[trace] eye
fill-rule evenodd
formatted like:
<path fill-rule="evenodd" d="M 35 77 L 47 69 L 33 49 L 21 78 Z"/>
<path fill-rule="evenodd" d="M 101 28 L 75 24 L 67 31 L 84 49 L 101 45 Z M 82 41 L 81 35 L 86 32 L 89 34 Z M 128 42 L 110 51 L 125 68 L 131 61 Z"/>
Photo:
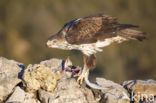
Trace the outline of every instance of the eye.
<path fill-rule="evenodd" d="M 54 40 L 53 39 L 53 43 L 56 43 L 58 41 Z"/>

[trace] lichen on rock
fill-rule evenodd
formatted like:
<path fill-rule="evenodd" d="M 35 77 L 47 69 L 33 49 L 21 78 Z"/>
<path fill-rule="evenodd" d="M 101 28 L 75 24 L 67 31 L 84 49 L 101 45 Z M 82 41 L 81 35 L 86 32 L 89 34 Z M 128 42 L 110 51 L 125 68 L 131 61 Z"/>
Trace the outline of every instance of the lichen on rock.
<path fill-rule="evenodd" d="M 23 79 L 26 86 L 28 92 L 34 92 L 40 89 L 42 89 L 49 92 L 53 92 L 55 88 L 57 85 L 57 80 L 61 79 L 60 78 L 60 77 L 59 73 L 55 72 L 53 72 L 50 70 L 51 69 L 43 65 L 39 64 L 34 64 L 36 65 L 28 65 L 28 66 L 25 70 L 24 74 L 23 75 Z"/>
<path fill-rule="evenodd" d="M 57 87 L 54 91 L 53 93 L 49 93 L 45 91 L 41 90 L 39 90 L 39 97 L 41 101 L 41 102 L 46 103 L 98 103 L 98 101 L 96 101 L 93 94 L 91 90 L 85 87 L 80 88 L 80 86 L 73 77 L 72 79 L 63 79 L 59 80 L 59 82 Z"/>

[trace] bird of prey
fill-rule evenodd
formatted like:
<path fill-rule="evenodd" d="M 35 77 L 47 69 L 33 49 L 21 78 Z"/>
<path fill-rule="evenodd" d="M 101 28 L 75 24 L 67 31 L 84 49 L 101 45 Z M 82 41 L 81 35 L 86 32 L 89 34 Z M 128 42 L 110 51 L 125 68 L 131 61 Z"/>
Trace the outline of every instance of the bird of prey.
<path fill-rule="evenodd" d="M 62 29 L 57 33 L 49 38 L 46 44 L 49 47 L 53 48 L 57 48 L 65 50 L 77 50 L 81 51 L 83 55 L 84 63 L 82 72 L 79 76 L 77 80 L 81 85 L 82 83 L 82 82 L 86 75 L 89 71 L 89 69 L 91 69 L 95 68 L 96 64 L 96 58 L 95 54 L 98 52 L 102 52 L 102 49 L 100 48 L 108 46 L 113 43 L 120 43 L 124 41 L 131 40 L 137 40 L 141 41 L 146 38 L 145 37 L 143 32 L 132 29 L 132 28 L 136 28 L 139 26 L 128 24 L 120 24 L 115 17 L 112 17 L 107 15 L 99 14 L 95 14 L 97 15 L 93 15 L 81 18 L 76 19 L 71 21 L 64 25 Z"/>

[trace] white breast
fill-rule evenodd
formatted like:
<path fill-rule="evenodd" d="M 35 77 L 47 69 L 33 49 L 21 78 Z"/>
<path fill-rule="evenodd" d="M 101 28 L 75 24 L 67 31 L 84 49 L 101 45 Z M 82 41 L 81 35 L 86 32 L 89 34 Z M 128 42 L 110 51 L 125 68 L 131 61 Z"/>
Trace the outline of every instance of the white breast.
<path fill-rule="evenodd" d="M 98 41 L 95 43 L 86 44 L 76 45 L 70 44 L 66 41 L 65 41 L 62 43 L 58 44 L 55 48 L 58 48 L 66 50 L 72 50 L 73 49 L 82 51 L 84 54 L 89 56 L 98 52 L 102 52 L 102 49 L 100 48 L 108 46 L 112 43 L 115 42 L 120 43 L 128 39 L 118 36 L 116 37 L 106 39 L 103 41 Z"/>
<path fill-rule="evenodd" d="M 118 36 L 117 37 L 113 37 L 113 38 L 106 39 L 103 41 L 97 41 L 96 43 L 88 44 L 84 44 L 80 45 L 80 48 L 83 53 L 89 56 L 89 55 L 94 54 L 98 52 L 102 52 L 103 50 L 100 48 L 108 46 L 112 43 L 115 42 L 120 43 L 128 39 Z"/>

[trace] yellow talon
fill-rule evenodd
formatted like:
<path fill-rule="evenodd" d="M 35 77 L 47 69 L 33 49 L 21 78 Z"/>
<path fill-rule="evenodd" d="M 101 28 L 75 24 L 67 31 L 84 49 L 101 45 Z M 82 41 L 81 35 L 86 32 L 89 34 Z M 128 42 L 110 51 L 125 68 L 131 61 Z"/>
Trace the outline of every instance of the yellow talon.
<path fill-rule="evenodd" d="M 77 82 L 78 83 L 81 85 L 82 84 L 85 77 L 84 75 L 76 75 L 73 77 L 78 77 Z"/>

